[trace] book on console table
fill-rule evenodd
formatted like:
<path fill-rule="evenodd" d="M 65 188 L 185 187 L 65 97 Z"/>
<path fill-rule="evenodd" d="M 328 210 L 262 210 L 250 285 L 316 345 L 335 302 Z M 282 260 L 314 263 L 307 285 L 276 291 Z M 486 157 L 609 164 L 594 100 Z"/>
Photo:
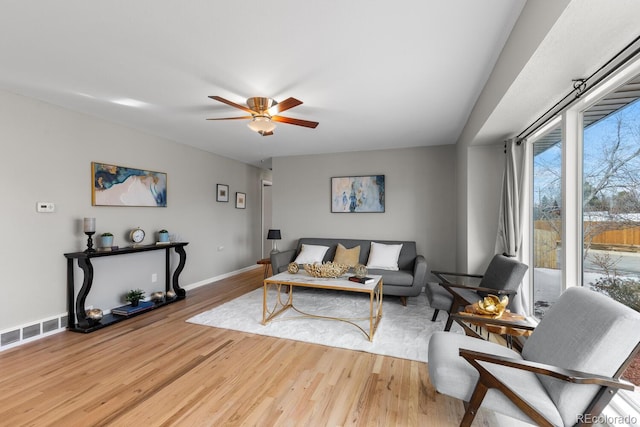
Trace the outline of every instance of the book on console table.
<path fill-rule="evenodd" d="M 150 309 L 155 305 L 152 301 L 140 301 L 137 306 L 126 305 L 114 308 L 111 311 L 112 314 L 127 316 L 143 311 Z"/>
<path fill-rule="evenodd" d="M 350 281 L 362 284 L 367 284 L 374 283 L 375 279 L 368 277 L 363 277 L 351 276 L 347 279 L 350 280 Z"/>

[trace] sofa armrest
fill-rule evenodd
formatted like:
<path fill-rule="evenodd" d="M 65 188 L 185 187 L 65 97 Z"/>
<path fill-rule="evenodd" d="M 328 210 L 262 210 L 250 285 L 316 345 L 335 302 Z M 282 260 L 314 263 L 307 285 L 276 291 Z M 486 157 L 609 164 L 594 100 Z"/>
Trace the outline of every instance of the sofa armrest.
<path fill-rule="evenodd" d="M 295 258 L 296 250 L 292 249 L 286 251 L 278 252 L 270 256 L 272 272 L 274 275 L 279 273 L 281 268 L 284 266 L 288 266 L 288 264 L 292 262 Z"/>
<path fill-rule="evenodd" d="M 428 271 L 426 259 L 421 255 L 417 255 L 415 261 L 413 275 L 414 276 L 413 283 L 413 287 L 417 286 L 422 287 L 426 285 L 427 279 L 427 271 Z"/>

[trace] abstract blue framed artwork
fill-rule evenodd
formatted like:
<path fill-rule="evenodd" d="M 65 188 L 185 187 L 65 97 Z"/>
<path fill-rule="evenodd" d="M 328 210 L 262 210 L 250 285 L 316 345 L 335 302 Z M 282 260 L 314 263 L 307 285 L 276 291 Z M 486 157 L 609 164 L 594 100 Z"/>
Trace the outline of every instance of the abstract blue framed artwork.
<path fill-rule="evenodd" d="M 385 175 L 372 175 L 368 176 L 331 177 L 331 213 L 385 212 Z"/>
<path fill-rule="evenodd" d="M 95 162 L 92 162 L 92 206 L 140 206 L 167 207 L 167 177 L 166 173 L 131 168 Z"/>

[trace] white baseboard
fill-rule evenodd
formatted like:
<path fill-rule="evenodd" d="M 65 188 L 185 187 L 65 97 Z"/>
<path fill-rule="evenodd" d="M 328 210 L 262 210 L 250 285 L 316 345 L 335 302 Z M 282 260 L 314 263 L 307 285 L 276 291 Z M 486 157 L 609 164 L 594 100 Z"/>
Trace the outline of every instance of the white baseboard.
<path fill-rule="evenodd" d="M 186 290 L 190 290 L 206 285 L 210 284 L 235 275 L 244 272 L 263 267 L 260 265 L 252 265 L 247 267 L 220 275 L 207 279 L 206 279 L 181 287 Z"/>

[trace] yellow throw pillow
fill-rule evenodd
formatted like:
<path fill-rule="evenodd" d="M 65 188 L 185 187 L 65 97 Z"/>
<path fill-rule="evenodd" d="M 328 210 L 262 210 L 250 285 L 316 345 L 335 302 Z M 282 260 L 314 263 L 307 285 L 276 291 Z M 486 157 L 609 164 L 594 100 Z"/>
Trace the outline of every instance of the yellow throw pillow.
<path fill-rule="evenodd" d="M 339 243 L 336 250 L 335 256 L 333 262 L 346 265 L 352 267 L 359 263 L 360 250 L 360 246 L 356 246 L 350 249 L 346 249 L 343 245 Z"/>

